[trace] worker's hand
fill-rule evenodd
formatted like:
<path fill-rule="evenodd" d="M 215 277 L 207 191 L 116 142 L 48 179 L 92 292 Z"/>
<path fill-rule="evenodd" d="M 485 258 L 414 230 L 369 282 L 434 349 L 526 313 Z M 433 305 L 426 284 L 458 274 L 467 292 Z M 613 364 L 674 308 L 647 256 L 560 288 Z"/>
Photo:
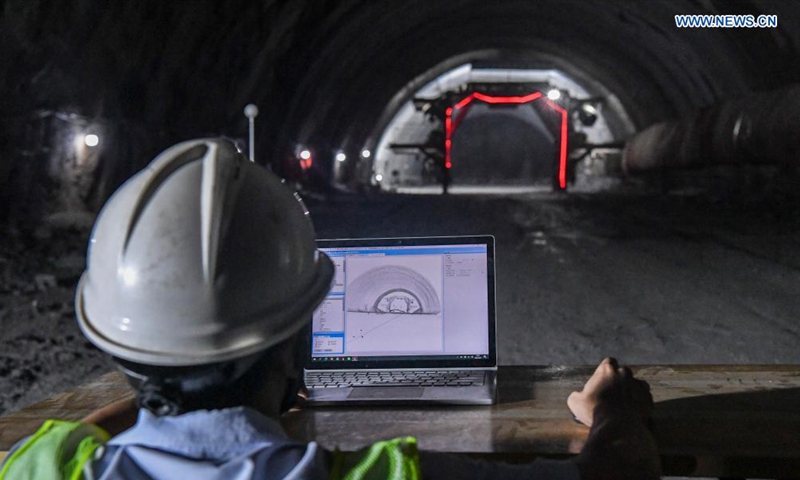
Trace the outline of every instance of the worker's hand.
<path fill-rule="evenodd" d="M 578 420 L 591 427 L 587 441 L 581 453 L 573 460 L 578 466 L 582 480 L 658 479 L 660 474 L 660 463 L 656 443 L 648 424 L 653 406 L 653 401 L 647 383 L 634 378 L 630 368 L 620 367 L 614 359 L 607 358 L 598 367 L 581 392 L 573 392 L 568 399 L 568 405 Z"/>
<path fill-rule="evenodd" d="M 594 424 L 597 407 L 603 402 L 607 403 L 606 407 L 615 408 L 628 408 L 644 421 L 648 421 L 652 411 L 653 403 L 649 385 L 644 381 L 635 379 L 629 367 L 620 367 L 614 358 L 606 358 L 600 364 L 580 392 L 574 392 L 567 398 L 567 403 L 575 418 L 585 425 L 590 427 Z"/>
<path fill-rule="evenodd" d="M 296 402 L 289 410 L 290 412 L 299 411 L 306 407 L 305 406 L 309 397 L 309 391 L 304 385 L 298 390 Z"/>

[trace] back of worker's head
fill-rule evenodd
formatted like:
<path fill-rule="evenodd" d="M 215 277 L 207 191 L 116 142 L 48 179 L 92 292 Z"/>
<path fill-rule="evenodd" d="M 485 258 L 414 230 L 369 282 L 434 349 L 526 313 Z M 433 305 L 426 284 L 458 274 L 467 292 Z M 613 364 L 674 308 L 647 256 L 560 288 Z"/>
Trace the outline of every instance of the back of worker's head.
<path fill-rule="evenodd" d="M 237 399 L 257 387 L 271 359 L 281 358 L 281 349 L 303 345 L 295 340 L 326 293 L 334 271 L 330 259 L 316 250 L 313 226 L 301 200 L 273 174 L 243 157 L 230 142 L 214 139 L 184 142 L 167 150 L 115 192 L 98 216 L 90 241 L 86 271 L 81 278 L 76 295 L 76 312 L 81 330 L 93 344 L 116 358 L 138 391 L 141 405 L 159 414 L 173 414 L 192 409 L 229 406 L 226 395 Z"/>

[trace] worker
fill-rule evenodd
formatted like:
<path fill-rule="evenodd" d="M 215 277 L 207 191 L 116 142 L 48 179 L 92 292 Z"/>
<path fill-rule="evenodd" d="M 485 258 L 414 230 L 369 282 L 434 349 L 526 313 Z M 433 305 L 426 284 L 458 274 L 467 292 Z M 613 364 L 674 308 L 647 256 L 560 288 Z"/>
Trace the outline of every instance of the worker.
<path fill-rule="evenodd" d="M 207 139 L 181 143 L 163 152 L 144 170 L 129 180 L 111 197 L 99 215 L 90 239 L 87 266 L 76 291 L 76 317 L 86 338 L 113 358 L 136 392 L 136 400 L 126 400 L 92 413 L 81 422 L 47 421 L 38 432 L 14 446 L 0 471 L 0 479 L 213 479 L 434 478 L 540 478 L 545 479 L 658 478 L 658 462 L 652 437 L 645 424 L 652 401 L 647 386 L 608 358 L 602 363 L 583 389 L 569 397 L 569 405 L 577 420 L 592 428 L 582 453 L 569 461 L 539 461 L 526 465 L 507 465 L 417 450 L 415 438 L 386 439 L 355 453 L 328 452 L 315 443 L 299 443 L 285 436 L 277 419 L 296 402 L 301 389 L 306 329 L 313 311 L 325 297 L 335 272 L 330 258 L 316 250 L 314 229 L 302 201 L 275 176 L 244 158 L 233 145 L 223 140 Z"/>

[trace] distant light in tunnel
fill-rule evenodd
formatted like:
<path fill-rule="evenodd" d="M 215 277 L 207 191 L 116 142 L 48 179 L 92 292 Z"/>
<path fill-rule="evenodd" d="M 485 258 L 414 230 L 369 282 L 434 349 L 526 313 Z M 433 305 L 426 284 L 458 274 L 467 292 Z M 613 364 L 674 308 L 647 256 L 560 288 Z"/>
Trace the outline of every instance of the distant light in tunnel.
<path fill-rule="evenodd" d="M 369 158 L 371 154 L 370 150 L 366 149 L 364 149 L 363 151 L 362 149 L 361 156 L 364 158 Z"/>
<path fill-rule="evenodd" d="M 375 179 L 377 182 L 381 182 L 383 180 L 383 176 L 381 174 L 377 174 L 375 175 Z"/>
<path fill-rule="evenodd" d="M 547 95 L 548 99 L 555 101 L 560 99 L 562 94 L 561 94 L 560 90 L 556 89 L 551 89 L 551 90 L 547 92 Z"/>
<path fill-rule="evenodd" d="M 87 134 L 89 135 L 85 135 L 84 140 L 85 145 L 91 147 L 97 146 L 99 143 L 99 139 L 98 135 L 94 134 Z"/>
<path fill-rule="evenodd" d="M 311 153 L 309 150 L 305 149 L 301 151 L 299 155 L 301 159 L 306 160 L 310 159 L 311 157 Z"/>
<path fill-rule="evenodd" d="M 249 104 L 245 106 L 244 111 L 244 115 L 249 118 L 254 118 L 258 115 L 259 111 L 256 105 L 254 104 Z"/>
<path fill-rule="evenodd" d="M 598 117 L 598 111 L 596 106 L 588 102 L 584 102 L 581 106 L 578 112 L 578 117 L 581 123 L 585 126 L 592 126 L 596 121 Z"/>
<path fill-rule="evenodd" d="M 336 160 L 340 162 L 344 162 L 346 159 L 347 158 L 345 153 L 341 152 L 340 152 L 335 156 Z"/>

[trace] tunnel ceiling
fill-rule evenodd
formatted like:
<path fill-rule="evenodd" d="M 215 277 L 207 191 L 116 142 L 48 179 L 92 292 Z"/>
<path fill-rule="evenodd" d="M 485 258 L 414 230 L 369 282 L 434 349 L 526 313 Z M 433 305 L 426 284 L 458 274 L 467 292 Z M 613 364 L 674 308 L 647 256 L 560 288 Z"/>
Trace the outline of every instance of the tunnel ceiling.
<path fill-rule="evenodd" d="M 327 152 L 346 143 L 357 149 L 365 141 L 389 102 L 412 81 L 445 66 L 456 58 L 480 58 L 488 66 L 577 69 L 618 95 L 638 129 L 721 99 L 799 81 L 800 6 L 797 2 L 685 0 L 661 1 L 521 1 L 501 0 L 303 1 L 111 2 L 84 0 L 54 3 L 43 0 L 7 0 L 2 11 L 2 70 L 0 107 L 5 118 L 22 118 L 44 110 L 69 111 L 103 122 L 116 142 L 110 153 L 118 162 L 104 172 L 109 183 L 118 183 L 148 161 L 160 149 L 176 141 L 200 135 L 221 134 L 244 138 L 247 130 L 241 107 L 252 101 L 262 110 L 257 120 L 257 156 L 262 163 L 269 157 L 276 163 L 301 141 Z M 778 14 L 778 29 L 677 29 L 674 23 L 675 13 Z"/>

